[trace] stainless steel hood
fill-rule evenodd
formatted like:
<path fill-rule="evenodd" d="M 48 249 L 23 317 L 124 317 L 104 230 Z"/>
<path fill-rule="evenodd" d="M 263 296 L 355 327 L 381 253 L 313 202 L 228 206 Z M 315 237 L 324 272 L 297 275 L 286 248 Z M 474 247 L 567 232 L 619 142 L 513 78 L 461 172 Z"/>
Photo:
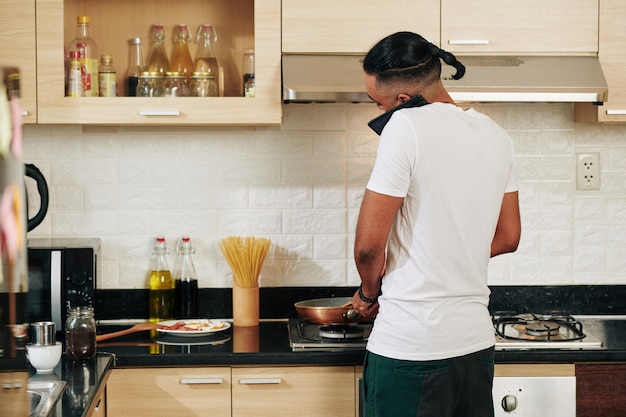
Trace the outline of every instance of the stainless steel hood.
<path fill-rule="evenodd" d="M 604 102 L 608 96 L 608 87 L 597 57 L 585 56 L 456 56 L 466 67 L 466 74 L 461 80 L 452 80 L 450 76 L 455 69 L 443 64 L 442 76 L 446 88 L 456 102 Z M 283 82 L 283 101 L 288 102 L 371 102 L 364 89 L 361 60 L 364 56 L 352 55 L 310 55 L 284 54 L 282 60 Z"/>

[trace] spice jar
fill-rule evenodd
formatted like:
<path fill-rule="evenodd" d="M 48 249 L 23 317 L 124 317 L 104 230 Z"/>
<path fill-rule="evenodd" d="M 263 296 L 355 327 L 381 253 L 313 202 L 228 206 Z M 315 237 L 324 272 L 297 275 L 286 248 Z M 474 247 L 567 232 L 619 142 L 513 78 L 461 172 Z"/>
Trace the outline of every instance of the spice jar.
<path fill-rule="evenodd" d="M 68 308 L 68 317 L 65 324 L 66 338 L 66 354 L 71 359 L 77 360 L 91 358 L 95 356 L 96 352 L 96 324 L 94 318 L 93 307 L 81 306 L 79 307 L 72 307 Z"/>
<path fill-rule="evenodd" d="M 164 97 L 184 97 L 189 96 L 189 87 L 187 83 L 185 74 L 178 72 L 166 72 L 166 78 L 164 92 Z"/>
<path fill-rule="evenodd" d="M 164 78 L 160 76 L 160 74 L 156 72 L 142 72 L 139 77 L 136 94 L 137 97 L 162 97 L 164 94 Z"/>
<path fill-rule="evenodd" d="M 191 92 L 191 96 L 198 97 L 214 97 L 218 96 L 218 89 L 216 81 L 215 76 L 211 75 L 207 72 L 194 72 L 191 77 L 191 84 L 190 88 Z"/>

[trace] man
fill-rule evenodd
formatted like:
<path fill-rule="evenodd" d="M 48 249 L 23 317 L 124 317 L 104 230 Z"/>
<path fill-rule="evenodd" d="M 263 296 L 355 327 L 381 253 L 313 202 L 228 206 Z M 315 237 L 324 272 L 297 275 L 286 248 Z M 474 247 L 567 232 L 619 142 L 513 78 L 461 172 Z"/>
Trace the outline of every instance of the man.
<path fill-rule="evenodd" d="M 487 268 L 490 257 L 517 250 L 521 231 L 517 187 L 514 171 L 514 149 L 509 135 L 488 117 L 473 110 L 457 107 L 440 81 L 441 60 L 457 69 L 456 78 L 462 77 L 465 69 L 454 57 L 413 32 L 399 32 L 383 39 L 370 50 L 363 62 L 366 91 L 381 110 L 388 111 L 419 94 L 430 104 L 396 111 L 382 131 L 376 161 L 364 195 L 357 224 L 354 253 L 362 284 L 353 297 L 353 309 L 367 317 L 376 318 L 368 343 L 364 371 L 366 417 L 488 417 L 494 414 L 491 392 L 493 377 L 494 332 L 488 310 Z"/>

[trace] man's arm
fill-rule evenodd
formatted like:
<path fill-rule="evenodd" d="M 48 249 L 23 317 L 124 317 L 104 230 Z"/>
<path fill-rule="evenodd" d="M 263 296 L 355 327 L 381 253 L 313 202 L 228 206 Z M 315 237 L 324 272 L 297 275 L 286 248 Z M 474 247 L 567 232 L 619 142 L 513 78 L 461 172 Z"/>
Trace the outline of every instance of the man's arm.
<path fill-rule="evenodd" d="M 385 269 L 385 253 L 388 235 L 397 212 L 405 199 L 398 197 L 393 197 L 366 190 L 362 203 L 356 229 L 354 252 L 356 265 L 362 282 L 362 292 L 366 297 L 373 298 L 380 293 L 380 281 Z M 361 300 L 357 292 L 353 298 L 353 308 L 365 315 L 372 313 L 377 307 L 377 303 L 367 303 Z"/>
<path fill-rule="evenodd" d="M 518 192 L 513 192 L 505 193 L 503 199 L 500 213 L 494 237 L 491 246 L 491 257 L 504 253 L 513 252 L 517 249 L 521 235 L 521 225 L 518 196 Z"/>

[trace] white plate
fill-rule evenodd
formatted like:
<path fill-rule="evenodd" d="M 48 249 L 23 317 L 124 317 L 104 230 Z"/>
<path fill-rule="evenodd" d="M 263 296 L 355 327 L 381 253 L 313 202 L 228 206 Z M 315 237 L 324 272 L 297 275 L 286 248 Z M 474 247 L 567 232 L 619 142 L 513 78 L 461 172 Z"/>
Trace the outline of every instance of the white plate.
<path fill-rule="evenodd" d="M 165 334 L 169 334 L 178 336 L 189 337 L 203 336 L 208 334 L 225 330 L 231 327 L 230 322 L 219 320 L 197 319 L 191 319 L 187 320 L 171 320 L 157 323 L 158 325 L 165 326 L 171 326 L 181 322 L 188 326 L 197 326 L 198 330 L 181 330 L 157 329 L 157 331 Z"/>

